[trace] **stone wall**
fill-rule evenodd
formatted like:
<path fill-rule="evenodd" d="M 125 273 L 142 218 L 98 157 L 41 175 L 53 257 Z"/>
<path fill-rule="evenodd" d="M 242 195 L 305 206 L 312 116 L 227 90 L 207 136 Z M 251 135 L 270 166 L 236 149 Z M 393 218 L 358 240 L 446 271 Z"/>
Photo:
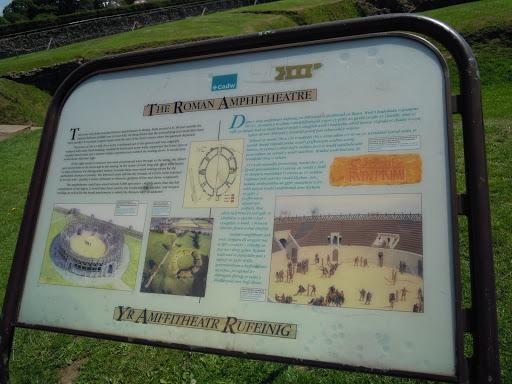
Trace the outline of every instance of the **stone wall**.
<path fill-rule="evenodd" d="M 57 89 L 67 76 L 86 61 L 82 59 L 77 59 L 72 61 L 55 64 L 51 66 L 38 68 L 29 71 L 11 72 L 0 77 L 23 84 L 32 85 L 52 95 L 54 95 Z"/>
<path fill-rule="evenodd" d="M 254 0 L 219 0 L 212 2 L 195 3 L 191 5 L 162 9 L 131 15 L 114 16 L 91 20 L 47 30 L 16 35 L 6 38 L 0 38 L 0 58 L 47 49 L 51 40 L 57 45 L 63 45 L 121 32 L 132 29 L 134 25 L 138 28 L 193 16 L 220 11 L 254 4 Z M 35 86 L 53 95 L 64 79 L 74 70 L 84 63 L 83 59 L 72 61 L 26 71 L 9 73 L 1 77 L 21 83 Z M 371 8 L 371 14 L 378 14 L 394 12 L 409 12 L 415 10 L 433 9 L 444 4 L 452 5 L 477 0 L 359 0 Z M 259 4 L 276 0 L 258 0 Z"/>
<path fill-rule="evenodd" d="M 476 1 L 479 0 L 360 0 L 364 3 L 370 5 L 370 14 L 397 13 L 401 13 L 420 12 L 438 8 Z"/>
<path fill-rule="evenodd" d="M 17 34 L 0 38 L 0 59 L 39 51 L 115 34 L 153 25 L 236 8 L 253 5 L 256 0 L 215 0 L 145 11 L 127 15 L 111 16 L 72 23 L 59 27 Z M 276 0 L 257 0 L 259 4 Z"/>

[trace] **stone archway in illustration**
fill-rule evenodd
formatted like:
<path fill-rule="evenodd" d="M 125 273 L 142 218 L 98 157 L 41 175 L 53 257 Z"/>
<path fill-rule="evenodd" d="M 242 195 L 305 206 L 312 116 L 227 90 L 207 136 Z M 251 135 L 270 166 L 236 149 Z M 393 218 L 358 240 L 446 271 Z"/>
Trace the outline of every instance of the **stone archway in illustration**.
<path fill-rule="evenodd" d="M 333 256 L 332 261 L 334 262 L 338 262 L 339 257 L 339 253 L 337 249 L 334 249 L 333 252 Z"/>

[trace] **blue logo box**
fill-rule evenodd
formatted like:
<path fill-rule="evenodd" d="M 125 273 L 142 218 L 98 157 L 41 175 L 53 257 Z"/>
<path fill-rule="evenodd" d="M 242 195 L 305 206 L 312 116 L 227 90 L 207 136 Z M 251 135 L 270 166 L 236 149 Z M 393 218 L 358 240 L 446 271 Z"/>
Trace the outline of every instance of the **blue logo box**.
<path fill-rule="evenodd" d="M 212 79 L 212 86 L 211 90 L 214 91 L 219 91 L 236 89 L 237 87 L 237 74 L 228 74 L 230 75 L 214 76 Z"/>

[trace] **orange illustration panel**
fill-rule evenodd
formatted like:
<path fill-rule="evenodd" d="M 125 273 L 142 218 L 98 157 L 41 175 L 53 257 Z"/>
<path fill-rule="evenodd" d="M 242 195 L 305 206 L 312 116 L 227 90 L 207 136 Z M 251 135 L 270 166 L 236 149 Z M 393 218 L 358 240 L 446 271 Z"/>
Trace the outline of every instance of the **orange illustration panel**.
<path fill-rule="evenodd" d="M 422 160 L 419 154 L 394 154 L 392 155 L 366 155 L 343 157 L 338 157 L 333 160 L 330 169 L 330 184 L 334 186 L 380 185 L 416 184 L 422 180 Z"/>

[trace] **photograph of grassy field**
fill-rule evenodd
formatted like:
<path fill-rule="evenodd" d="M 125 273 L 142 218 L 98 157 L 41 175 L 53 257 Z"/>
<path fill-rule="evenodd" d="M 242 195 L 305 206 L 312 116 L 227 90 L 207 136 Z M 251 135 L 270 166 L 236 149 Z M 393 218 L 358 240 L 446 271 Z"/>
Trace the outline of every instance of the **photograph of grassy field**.
<path fill-rule="evenodd" d="M 187 296 L 204 297 L 205 293 L 211 242 L 213 219 L 161 218 L 153 218 L 150 231 L 141 287 L 141 292 Z"/>
<path fill-rule="evenodd" d="M 379 383 L 392 384 L 433 383 L 437 382 L 311 367 L 139 345 L 50 332 L 18 328 L 15 333 L 10 365 L 11 383 L 76 383 L 165 383 L 288 384 Z M 510 193 L 512 186 L 512 163 L 511 159 L 512 137 L 512 50 L 511 42 L 512 22 L 512 0 L 479 0 L 420 13 L 446 23 L 456 30 L 469 42 L 478 62 L 481 78 L 491 206 L 491 221 L 495 271 L 501 374 L 503 383 L 512 383 L 512 207 Z M 13 71 L 29 70 L 82 57 L 90 59 L 112 54 L 209 38 L 272 30 L 279 28 L 366 16 L 354 0 L 284 0 L 154 26 L 36 53 L 0 60 L 0 75 Z M 4 296 L 41 135 L 40 130 L 23 133 L 0 142 L 0 207 L 0 298 Z M 34 87 L 0 78 L 0 124 L 32 124 L 42 126 L 51 99 L 50 95 Z M 459 225 L 461 242 L 462 306 L 471 309 L 471 293 L 467 219 L 460 216 Z M 465 180 L 462 123 L 459 116 L 455 114 L 454 129 L 457 193 L 466 193 Z M 459 94 L 457 69 L 450 53 L 442 51 L 450 66 L 452 94 Z M 464 354 L 468 359 L 473 355 L 471 335 L 466 334 Z M 55 234 L 63 229 L 55 227 Z"/>

